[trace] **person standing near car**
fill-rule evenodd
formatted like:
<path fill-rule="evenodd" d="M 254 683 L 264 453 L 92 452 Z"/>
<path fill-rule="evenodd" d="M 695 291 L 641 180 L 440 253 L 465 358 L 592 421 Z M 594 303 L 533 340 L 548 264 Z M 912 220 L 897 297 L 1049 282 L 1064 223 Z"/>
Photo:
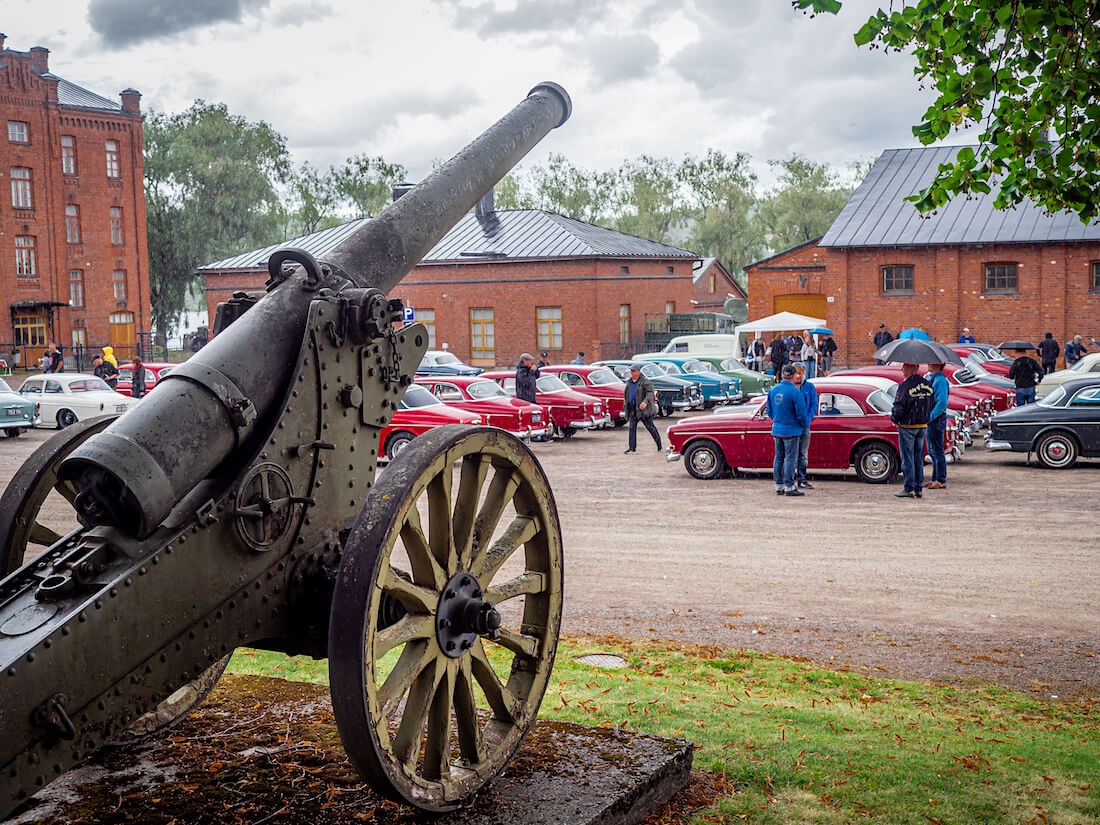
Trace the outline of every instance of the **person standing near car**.
<path fill-rule="evenodd" d="M 1060 346 L 1053 336 L 1051 332 L 1046 332 L 1044 338 L 1040 343 L 1038 349 L 1044 372 L 1044 374 L 1048 374 L 1054 371 L 1056 367 L 1057 358 L 1060 353 Z"/>
<path fill-rule="evenodd" d="M 795 477 L 797 489 L 813 489 L 813 484 L 807 480 L 808 456 L 811 434 L 810 425 L 818 413 L 818 394 L 815 386 L 806 376 L 803 369 L 796 367 L 796 371 L 793 381 L 800 389 L 805 399 L 807 414 L 809 421 L 799 438 Z"/>
<path fill-rule="evenodd" d="M 569 362 L 573 365 L 585 365 L 586 363 L 584 357 L 585 353 L 583 351 L 579 351 L 576 358 Z"/>
<path fill-rule="evenodd" d="M 97 355 L 93 360 L 93 374 L 102 379 L 113 390 L 117 388 L 118 370 L 113 365 L 103 359 L 102 356 Z"/>
<path fill-rule="evenodd" d="M 795 481 L 799 444 L 802 433 L 809 427 L 809 419 L 806 407 L 806 399 L 801 390 L 792 381 L 797 372 L 793 364 L 782 367 L 780 374 L 781 381 L 771 388 L 768 394 L 765 407 L 766 414 L 773 422 L 771 431 L 775 445 L 775 454 L 773 464 L 773 478 L 777 495 L 796 496 L 806 495 L 797 488 Z"/>
<path fill-rule="evenodd" d="M 778 385 L 780 379 L 781 369 L 787 362 L 787 346 L 780 331 L 776 333 L 769 346 L 769 357 L 772 364 L 773 374 Z"/>
<path fill-rule="evenodd" d="M 755 355 L 755 369 L 760 372 L 764 372 L 766 368 L 765 365 L 767 348 L 763 341 L 760 337 L 756 337 L 751 345 L 750 350 Z"/>
<path fill-rule="evenodd" d="M 653 438 L 658 452 L 663 450 L 660 434 L 652 420 L 657 411 L 657 402 L 654 388 L 651 381 L 641 373 L 643 365 L 640 361 L 630 364 L 630 378 L 624 389 L 624 399 L 628 425 L 628 447 L 623 453 L 636 453 L 637 425 L 640 420 Z"/>
<path fill-rule="evenodd" d="M 804 334 L 800 355 L 801 359 L 805 365 L 805 377 L 812 380 L 816 375 L 816 369 L 818 353 L 812 336 L 807 330 Z"/>
<path fill-rule="evenodd" d="M 1064 353 L 1067 368 L 1071 367 L 1085 355 L 1088 351 L 1083 342 L 1082 336 L 1078 334 L 1066 345 Z"/>
<path fill-rule="evenodd" d="M 968 327 L 964 327 L 962 333 L 959 337 L 957 343 L 960 344 L 972 344 L 976 342 Z"/>
<path fill-rule="evenodd" d="M 821 354 L 821 375 L 828 375 L 831 371 L 833 357 L 838 348 L 836 343 L 831 335 L 826 335 L 821 342 L 819 347 Z"/>
<path fill-rule="evenodd" d="M 47 354 L 49 358 L 49 364 L 45 371 L 49 373 L 58 373 L 63 372 L 64 368 L 63 357 L 56 344 L 51 342 L 48 349 Z"/>
<path fill-rule="evenodd" d="M 145 371 L 143 364 L 140 357 L 134 356 L 132 363 L 132 377 L 131 394 L 133 398 L 142 398 L 146 394 Z"/>
<path fill-rule="evenodd" d="M 893 494 L 897 497 L 921 498 L 923 483 L 923 462 L 926 432 L 934 402 L 934 391 L 932 386 L 919 372 L 917 364 L 905 363 L 902 367 L 903 380 L 898 388 L 891 414 L 891 422 L 898 428 L 901 464 L 904 482 L 904 490 Z"/>
<path fill-rule="evenodd" d="M 893 340 L 893 336 L 886 328 L 884 323 L 880 323 L 878 332 L 876 332 L 873 338 L 873 344 L 876 351 Z M 875 359 L 877 365 L 881 365 L 885 363 L 879 359 Z"/>
<path fill-rule="evenodd" d="M 1036 386 L 1041 380 L 1044 373 L 1040 364 L 1032 358 L 1023 350 L 1016 350 L 1020 354 L 1013 362 L 1007 377 L 1014 382 L 1016 388 L 1015 393 L 1017 407 L 1036 402 Z"/>
<path fill-rule="evenodd" d="M 923 486 L 927 489 L 946 489 L 946 473 L 947 469 L 944 442 L 947 418 L 947 407 L 949 399 L 949 384 L 943 372 L 944 363 L 932 363 L 927 378 L 933 389 L 933 405 L 929 417 L 927 432 L 927 449 L 932 462 L 932 481 Z"/>
<path fill-rule="evenodd" d="M 515 388 L 516 398 L 533 404 L 537 403 L 536 398 L 537 380 L 540 376 L 539 368 L 533 366 L 534 358 L 528 353 L 523 353 L 520 358 L 515 377 Z"/>

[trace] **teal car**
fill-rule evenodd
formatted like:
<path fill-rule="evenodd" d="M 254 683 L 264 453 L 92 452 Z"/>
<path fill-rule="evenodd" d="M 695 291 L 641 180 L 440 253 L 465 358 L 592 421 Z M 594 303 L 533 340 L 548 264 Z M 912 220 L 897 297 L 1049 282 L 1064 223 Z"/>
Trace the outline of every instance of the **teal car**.
<path fill-rule="evenodd" d="M 697 382 L 702 392 L 705 408 L 709 409 L 716 406 L 741 401 L 743 397 L 740 379 L 727 377 L 719 373 L 715 366 L 694 356 L 659 353 L 645 353 L 636 356 L 636 360 L 652 362 L 658 365 L 666 374 Z"/>
<path fill-rule="evenodd" d="M 7 437 L 14 438 L 31 428 L 39 422 L 38 404 L 28 400 L 15 393 L 4 380 L 0 378 L 0 428 Z"/>
<path fill-rule="evenodd" d="M 741 389 L 744 396 L 749 397 L 755 395 L 766 394 L 774 384 L 774 378 L 765 373 L 752 370 L 736 358 L 704 355 L 699 355 L 697 359 L 703 362 L 712 364 L 720 374 L 733 378 L 738 378 L 741 383 Z"/>

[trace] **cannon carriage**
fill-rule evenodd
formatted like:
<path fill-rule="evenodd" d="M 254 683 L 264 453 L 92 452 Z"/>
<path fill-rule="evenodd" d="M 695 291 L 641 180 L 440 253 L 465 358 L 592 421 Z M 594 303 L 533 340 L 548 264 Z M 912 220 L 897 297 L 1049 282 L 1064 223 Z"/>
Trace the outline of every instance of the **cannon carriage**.
<path fill-rule="evenodd" d="M 510 113 L 320 262 L 298 249 L 275 253 L 266 294 L 239 294 L 220 308 L 215 338 L 130 412 L 74 424 L 40 445 L 0 497 L 0 748 L 0 819 L 100 747 L 155 735 L 186 715 L 216 683 L 234 649 L 244 645 L 327 659 L 337 728 L 350 759 L 375 789 L 389 798 L 435 812 L 457 808 L 505 767 L 533 723 L 553 665 L 562 605 L 562 552 L 556 506 L 543 470 L 523 442 L 500 430 L 450 426 L 422 435 L 376 476 L 380 430 L 389 420 L 428 344 L 421 325 L 396 326 L 402 307 L 386 296 L 442 235 L 546 133 L 569 118 L 571 103 L 563 89 L 549 82 L 538 86 Z"/>

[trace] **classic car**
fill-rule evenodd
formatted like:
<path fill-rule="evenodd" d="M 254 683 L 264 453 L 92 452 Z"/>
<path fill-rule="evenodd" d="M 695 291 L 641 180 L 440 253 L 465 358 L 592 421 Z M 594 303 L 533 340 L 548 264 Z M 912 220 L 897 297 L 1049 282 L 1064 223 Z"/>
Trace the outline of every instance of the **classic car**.
<path fill-rule="evenodd" d="M 625 402 L 624 394 L 625 385 L 609 367 L 590 365 L 551 365 L 540 368 L 541 374 L 555 375 L 571 388 L 588 395 L 601 399 L 604 403 L 604 408 L 610 416 L 615 426 L 621 426 L 626 423 Z"/>
<path fill-rule="evenodd" d="M 522 438 L 538 438 L 551 435 L 552 427 L 548 411 L 540 405 L 526 402 L 508 394 L 495 382 L 479 376 L 416 376 L 415 383 L 423 386 L 444 403 L 452 407 L 481 415 L 486 425 L 506 430 Z"/>
<path fill-rule="evenodd" d="M 1050 373 L 1044 376 L 1037 388 L 1036 393 L 1037 398 L 1043 398 L 1061 384 L 1079 378 L 1095 374 L 1100 374 L 1100 352 L 1087 354 L 1072 366 L 1068 368 Z"/>
<path fill-rule="evenodd" d="M 462 363 L 453 353 L 442 350 L 427 350 L 415 372 L 419 375 L 477 375 L 481 373 L 482 369 Z"/>
<path fill-rule="evenodd" d="M 39 410 L 37 404 L 22 397 L 13 391 L 4 380 L 0 377 L 0 428 L 7 437 L 14 438 L 39 423 Z"/>
<path fill-rule="evenodd" d="M 1067 381 L 1056 387 L 1035 404 L 1027 404 L 996 415 L 985 438 L 986 447 L 991 450 L 1010 450 L 1030 454 L 1034 452 L 1042 466 L 1053 469 L 1065 469 L 1073 466 L 1080 457 L 1100 457 L 1100 376 L 1086 376 Z"/>
<path fill-rule="evenodd" d="M 962 345 L 948 345 L 966 361 L 976 361 L 984 365 L 988 372 L 1006 377 L 1010 368 L 1013 359 L 1008 357 L 992 344 L 975 344 Z"/>
<path fill-rule="evenodd" d="M 991 391 L 952 383 L 949 377 L 949 409 L 960 411 L 971 411 L 966 421 L 974 433 L 986 425 L 995 412 L 995 401 Z M 903 380 L 901 366 L 896 364 L 886 364 L 884 365 L 872 365 L 851 369 L 833 371 L 832 376 L 873 375 L 889 378 L 899 383 Z"/>
<path fill-rule="evenodd" d="M 109 413 L 121 413 L 139 401 L 115 392 L 101 379 L 91 374 L 73 373 L 55 373 L 51 374 L 33 375 L 25 380 L 19 392 L 20 396 L 39 405 L 40 426 L 63 428 L 83 419 Z"/>
<path fill-rule="evenodd" d="M 435 427 L 455 423 L 475 425 L 481 425 L 483 420 L 481 415 L 445 405 L 423 386 L 412 384 L 406 390 L 389 424 L 381 431 L 379 457 L 388 459 L 396 455 L 417 436 Z"/>
<path fill-rule="evenodd" d="M 653 385 L 657 396 L 659 416 L 671 416 L 673 412 L 691 409 L 700 409 L 705 405 L 699 383 L 668 375 L 655 364 L 646 363 L 640 373 L 649 379 Z M 604 360 L 596 363 L 612 370 L 621 382 L 630 381 L 630 360 Z"/>
<path fill-rule="evenodd" d="M 992 374 L 987 371 L 985 375 L 980 375 L 968 367 L 960 367 L 947 363 L 944 368 L 944 373 L 952 387 L 960 387 L 970 390 L 980 391 L 991 398 L 996 411 L 1004 411 L 1015 405 L 1015 386 L 1014 382 L 1004 377 Z"/>
<path fill-rule="evenodd" d="M 743 362 L 733 357 L 722 357 L 710 355 L 697 355 L 698 360 L 713 364 L 722 375 L 739 379 L 741 391 L 745 397 L 767 393 L 775 382 L 773 377 L 763 372 L 759 372 L 749 369 Z"/>
<path fill-rule="evenodd" d="M 549 409 L 551 420 L 557 432 L 567 439 L 581 429 L 593 429 L 611 423 L 611 418 L 605 411 L 603 402 L 592 396 L 572 390 L 555 375 L 540 375 L 536 382 L 536 402 Z M 483 373 L 483 377 L 495 381 L 510 395 L 515 395 L 515 375 L 512 371 L 497 370 Z"/>
<path fill-rule="evenodd" d="M 661 353 L 644 353 L 638 355 L 635 360 L 655 363 L 667 374 L 698 382 L 704 399 L 704 408 L 709 409 L 719 405 L 742 400 L 742 395 L 739 379 L 724 377 L 714 364 L 702 361 L 694 356 L 672 355 Z"/>
<path fill-rule="evenodd" d="M 891 400 L 884 391 L 860 382 L 828 378 L 829 384 L 818 391 L 819 413 L 811 425 L 809 467 L 815 469 L 846 469 L 854 466 L 857 476 L 867 483 L 887 483 L 898 473 L 900 465 L 897 430 L 890 422 Z M 686 468 L 694 478 L 715 479 L 729 469 L 771 469 L 774 456 L 774 441 L 771 435 L 772 421 L 765 416 L 765 399 L 759 399 L 734 410 L 685 419 L 670 426 L 667 431 L 668 447 L 666 458 L 672 462 L 682 457 Z"/>
<path fill-rule="evenodd" d="M 154 386 L 174 368 L 180 364 L 164 362 L 143 362 L 146 393 L 150 392 Z M 132 396 L 133 367 L 131 363 L 120 364 L 118 380 L 115 390 L 121 394 L 128 396 Z"/>

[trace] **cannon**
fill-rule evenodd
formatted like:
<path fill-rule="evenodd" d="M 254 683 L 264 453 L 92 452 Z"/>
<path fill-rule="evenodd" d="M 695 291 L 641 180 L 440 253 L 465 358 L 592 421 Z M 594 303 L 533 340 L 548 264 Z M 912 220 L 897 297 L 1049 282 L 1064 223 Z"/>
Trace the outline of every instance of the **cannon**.
<path fill-rule="evenodd" d="M 427 332 L 419 323 L 398 327 L 402 304 L 387 295 L 457 220 L 546 134 L 569 118 L 572 103 L 562 87 L 544 82 L 486 132 L 319 261 L 301 250 L 282 250 L 271 257 L 266 292 L 239 294 L 219 308 L 214 338 L 126 414 L 82 421 L 53 435 L 21 466 L 0 499 L 0 817 L 100 748 L 156 735 L 186 715 L 216 683 L 235 647 L 246 646 L 328 659 L 332 705 L 341 740 L 352 763 L 379 794 L 432 812 L 461 806 L 506 766 L 534 721 L 553 665 L 562 606 L 562 549 L 555 501 L 539 462 L 522 442 L 499 429 L 445 426 L 416 439 L 376 475 L 380 430 L 388 423 L 427 347 Z"/>

